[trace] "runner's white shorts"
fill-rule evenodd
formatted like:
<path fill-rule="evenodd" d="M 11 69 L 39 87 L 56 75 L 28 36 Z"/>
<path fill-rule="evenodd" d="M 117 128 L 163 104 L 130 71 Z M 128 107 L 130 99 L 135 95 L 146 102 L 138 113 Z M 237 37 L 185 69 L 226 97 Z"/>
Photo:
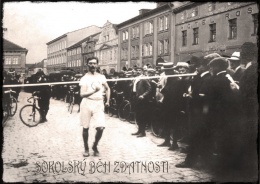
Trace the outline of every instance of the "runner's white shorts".
<path fill-rule="evenodd" d="M 104 108 L 104 104 L 103 100 L 92 100 L 87 98 L 83 98 L 81 103 L 80 106 L 80 119 L 81 125 L 85 128 L 89 128 L 90 122 L 93 123 L 94 127 L 105 127 L 105 119 Z"/>

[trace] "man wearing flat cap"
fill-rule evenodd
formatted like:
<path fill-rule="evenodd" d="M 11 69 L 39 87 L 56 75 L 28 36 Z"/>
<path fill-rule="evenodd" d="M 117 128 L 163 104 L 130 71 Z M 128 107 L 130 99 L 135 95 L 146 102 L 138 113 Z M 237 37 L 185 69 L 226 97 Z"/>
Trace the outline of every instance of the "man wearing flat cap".
<path fill-rule="evenodd" d="M 237 140 L 238 136 L 237 132 L 239 131 L 240 127 L 239 122 L 236 117 L 239 111 L 236 105 L 236 97 L 231 84 L 234 84 L 234 81 L 231 76 L 227 73 L 228 63 L 227 59 L 222 57 L 218 57 L 210 61 L 209 65 L 210 69 L 211 77 L 208 81 L 208 85 L 206 90 L 204 91 L 206 103 L 203 107 L 203 112 L 206 116 L 205 120 L 208 129 L 210 133 L 207 137 L 207 141 L 208 145 L 215 145 L 215 147 L 209 147 L 209 150 L 213 151 L 214 149 L 220 156 L 220 164 L 226 164 L 230 166 L 236 162 L 236 158 L 238 153 L 235 140 Z"/>
<path fill-rule="evenodd" d="M 188 96 L 186 96 L 190 98 L 190 126 L 189 149 L 186 151 L 188 152 L 185 161 L 178 164 L 175 166 L 182 168 L 189 167 L 193 167 L 197 162 L 200 155 L 202 159 L 207 160 L 210 154 L 211 154 L 210 149 L 211 144 L 207 139 L 206 137 L 209 137 L 211 133 L 210 132 L 205 121 L 206 115 L 203 114 L 203 106 L 207 106 L 207 102 L 204 97 L 205 96 L 204 92 L 208 90 L 208 86 L 212 83 L 208 82 L 211 77 L 209 70 L 209 65 L 210 61 L 216 58 L 220 57 L 220 55 L 216 53 L 212 53 L 200 58 L 196 63 L 196 69 L 197 75 L 192 78 L 191 84 L 188 90 Z"/>

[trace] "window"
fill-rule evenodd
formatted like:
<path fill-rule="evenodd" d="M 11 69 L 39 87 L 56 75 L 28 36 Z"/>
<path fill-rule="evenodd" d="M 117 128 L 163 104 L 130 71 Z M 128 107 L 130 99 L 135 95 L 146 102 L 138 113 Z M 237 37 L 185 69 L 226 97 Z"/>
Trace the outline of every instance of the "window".
<path fill-rule="evenodd" d="M 153 54 L 153 50 L 152 46 L 153 48 L 152 42 L 148 43 L 147 43 L 143 45 L 143 56 L 150 56 Z"/>
<path fill-rule="evenodd" d="M 237 19 L 233 19 L 229 20 L 229 39 L 236 39 L 237 37 Z"/>
<path fill-rule="evenodd" d="M 126 30 L 127 31 L 123 31 L 123 41 L 128 40 L 128 31 Z"/>
<path fill-rule="evenodd" d="M 138 58 L 139 58 L 139 45 L 138 45 L 136 46 L 135 47 L 135 56 L 133 57 Z"/>
<path fill-rule="evenodd" d="M 152 34 L 153 32 L 153 21 L 147 21 L 149 22 L 145 22 L 144 25 L 144 32 L 145 34 L 143 35 Z"/>
<path fill-rule="evenodd" d="M 158 51 L 159 55 L 163 54 L 163 41 L 161 40 L 159 40 L 158 47 L 159 50 Z"/>
<path fill-rule="evenodd" d="M 135 27 L 136 31 L 136 37 L 139 37 L 139 25 Z"/>
<path fill-rule="evenodd" d="M 135 46 L 132 46 L 131 49 L 131 58 L 134 58 L 135 56 Z"/>
<path fill-rule="evenodd" d="M 194 17 L 198 15 L 198 7 L 197 7 L 193 9 L 192 12 L 191 16 Z"/>
<path fill-rule="evenodd" d="M 167 30 L 168 28 L 169 23 L 168 22 L 168 15 L 164 16 L 163 16 L 159 18 L 159 27 L 158 25 L 159 31 Z"/>
<path fill-rule="evenodd" d="M 135 38 L 136 34 L 135 36 L 135 28 L 133 26 L 132 31 L 132 33 L 131 38 Z"/>
<path fill-rule="evenodd" d="M 68 56 L 71 56 L 71 51 L 69 51 L 68 54 Z"/>
<path fill-rule="evenodd" d="M 169 52 L 169 40 L 167 39 L 165 40 L 159 40 L 158 44 L 158 48 L 159 50 L 158 51 L 159 55 L 168 54 Z"/>
<path fill-rule="evenodd" d="M 210 26 L 210 35 L 209 42 L 216 42 L 216 24 L 215 23 L 213 24 L 208 25 Z"/>
<path fill-rule="evenodd" d="M 186 16 L 186 11 L 185 11 L 181 13 L 181 20 L 184 20 Z"/>
<path fill-rule="evenodd" d="M 215 2 L 211 2 L 210 4 L 209 2 L 208 9 L 209 13 L 210 12 L 215 10 L 216 6 L 216 3 Z"/>
<path fill-rule="evenodd" d="M 169 52 L 169 40 L 167 39 L 168 40 L 164 40 L 164 54 L 170 53 Z"/>
<path fill-rule="evenodd" d="M 253 36 L 257 34 L 258 28 L 258 13 L 254 14 L 252 14 L 253 22 L 254 26 L 253 24 L 253 35 L 252 33 Z"/>
<path fill-rule="evenodd" d="M 159 20 L 159 31 L 162 31 L 163 29 L 163 17 L 160 17 Z"/>
<path fill-rule="evenodd" d="M 7 65 L 11 65 L 12 64 L 11 57 L 6 57 L 5 60 L 5 64 Z"/>
<path fill-rule="evenodd" d="M 183 31 L 182 32 L 182 46 L 186 46 L 187 44 L 187 30 Z"/>
<path fill-rule="evenodd" d="M 149 53 L 147 53 L 151 56 L 153 54 L 152 43 L 149 43 Z"/>
<path fill-rule="evenodd" d="M 17 66 L 18 62 L 18 57 L 14 57 L 13 60 L 13 64 L 16 64 Z"/>
<path fill-rule="evenodd" d="M 131 38 L 138 38 L 139 36 L 139 25 L 132 27 L 132 31 Z"/>
<path fill-rule="evenodd" d="M 165 24 L 165 30 L 168 30 L 168 24 L 169 26 L 168 20 L 169 20 L 168 16 L 164 16 Z"/>
<path fill-rule="evenodd" d="M 81 48 L 77 48 L 77 54 L 81 54 Z"/>
<path fill-rule="evenodd" d="M 124 42 L 125 38 L 125 32 L 123 32 L 122 35 L 122 39 Z"/>
<path fill-rule="evenodd" d="M 198 45 L 199 32 L 198 34 L 199 31 L 199 28 L 194 28 L 193 31 L 193 45 Z"/>

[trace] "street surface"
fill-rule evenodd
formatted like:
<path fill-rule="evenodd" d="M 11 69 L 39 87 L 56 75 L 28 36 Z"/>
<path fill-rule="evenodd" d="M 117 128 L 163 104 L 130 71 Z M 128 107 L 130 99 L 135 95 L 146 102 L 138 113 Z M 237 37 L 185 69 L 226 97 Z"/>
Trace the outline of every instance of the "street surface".
<path fill-rule="evenodd" d="M 82 128 L 79 122 L 78 106 L 75 105 L 73 114 L 69 114 L 67 110 L 67 104 L 63 101 L 51 99 L 49 112 L 47 116 L 48 122 L 40 124 L 31 128 L 24 125 L 19 118 L 19 112 L 22 106 L 27 104 L 26 99 L 31 94 L 21 92 L 19 98 L 18 109 L 15 116 L 8 120 L 7 124 L 3 131 L 4 140 L 2 149 L 3 169 L 3 181 L 6 182 L 107 182 L 131 182 L 138 183 L 165 182 L 208 182 L 212 181 L 212 176 L 205 171 L 186 168 L 176 168 L 175 164 L 183 161 L 185 157 L 184 153 L 170 151 L 166 148 L 157 147 L 157 144 L 163 143 L 163 139 L 154 137 L 150 132 L 147 132 L 147 136 L 143 138 L 137 138 L 130 134 L 136 131 L 136 126 L 127 122 L 120 121 L 119 118 L 106 116 L 107 126 L 100 141 L 98 148 L 100 153 L 100 157 L 95 157 L 91 148 L 94 140 L 95 130 L 92 126 L 89 132 L 89 137 L 90 157 L 85 157 L 81 156 L 84 150 L 82 136 Z"/>

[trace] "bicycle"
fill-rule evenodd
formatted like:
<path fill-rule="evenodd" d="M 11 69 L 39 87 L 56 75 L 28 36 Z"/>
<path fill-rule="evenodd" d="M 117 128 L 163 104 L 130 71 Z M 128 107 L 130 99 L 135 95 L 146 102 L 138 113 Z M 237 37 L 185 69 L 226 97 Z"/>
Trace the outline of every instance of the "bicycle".
<path fill-rule="evenodd" d="M 30 104 L 26 105 L 21 108 L 20 113 L 19 115 L 21 120 L 23 123 L 24 124 L 29 127 L 33 127 L 37 126 L 40 122 L 42 118 L 40 111 L 41 110 L 37 107 L 36 106 L 36 100 L 37 100 L 40 98 L 36 96 L 33 96 L 28 99 L 27 98 L 27 102 L 31 103 L 30 99 L 33 99 L 33 103 L 32 105 Z"/>
<path fill-rule="evenodd" d="M 118 114 L 120 105 L 124 100 L 123 92 L 117 92 L 116 90 L 112 90 L 112 96 L 111 94 L 112 98 L 110 100 L 110 106 L 108 108 L 108 113 L 111 118 L 113 115 L 117 115 L 119 116 Z"/>
<path fill-rule="evenodd" d="M 12 96 L 12 93 L 16 93 L 17 92 L 13 91 L 11 89 L 7 91 L 4 91 L 4 99 L 2 105 L 3 103 L 3 113 L 2 126 L 5 127 L 6 123 L 9 118 L 9 117 L 13 117 L 15 114 L 17 110 L 17 102 L 16 98 Z"/>
<path fill-rule="evenodd" d="M 136 119 L 136 117 L 134 105 L 135 104 L 134 99 L 133 100 L 129 101 L 131 100 L 124 100 L 120 106 L 119 108 L 118 115 L 120 119 L 120 120 L 125 121 L 127 121 L 132 124 L 137 124 Z"/>
<path fill-rule="evenodd" d="M 153 115 L 151 119 L 151 130 L 152 134 L 156 137 L 162 137 L 163 135 L 164 126 L 163 117 L 162 109 L 161 108 L 162 104 L 159 102 L 157 102 L 155 107 L 153 111 L 152 110 L 152 115 Z"/>

